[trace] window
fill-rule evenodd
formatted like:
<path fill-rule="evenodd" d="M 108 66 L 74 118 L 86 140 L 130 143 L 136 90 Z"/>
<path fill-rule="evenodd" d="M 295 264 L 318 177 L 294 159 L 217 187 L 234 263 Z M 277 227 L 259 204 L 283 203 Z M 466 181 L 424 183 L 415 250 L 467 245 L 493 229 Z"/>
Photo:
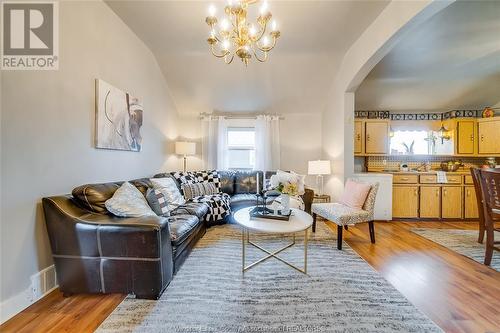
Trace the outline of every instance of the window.
<path fill-rule="evenodd" d="M 432 131 L 418 130 L 416 131 L 395 131 L 393 136 L 390 140 L 390 146 L 391 154 L 431 154 Z"/>
<path fill-rule="evenodd" d="M 252 127 L 229 127 L 227 130 L 228 163 L 228 167 L 231 169 L 253 169 L 255 165 L 255 129 Z"/>

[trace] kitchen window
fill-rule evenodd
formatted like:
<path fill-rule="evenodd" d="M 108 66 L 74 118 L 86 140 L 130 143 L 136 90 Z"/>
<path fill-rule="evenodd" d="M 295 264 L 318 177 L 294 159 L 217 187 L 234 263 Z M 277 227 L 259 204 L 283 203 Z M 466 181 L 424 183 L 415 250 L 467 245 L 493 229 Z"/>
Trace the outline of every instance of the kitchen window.
<path fill-rule="evenodd" d="M 252 170 L 255 165 L 255 127 L 227 127 L 227 133 L 228 165 L 229 169 L 248 170 Z"/>

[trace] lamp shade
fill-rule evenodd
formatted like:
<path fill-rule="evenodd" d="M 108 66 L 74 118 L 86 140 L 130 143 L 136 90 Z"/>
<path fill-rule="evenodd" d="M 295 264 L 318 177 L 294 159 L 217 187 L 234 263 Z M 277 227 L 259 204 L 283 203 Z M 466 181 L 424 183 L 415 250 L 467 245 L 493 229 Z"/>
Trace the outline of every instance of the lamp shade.
<path fill-rule="evenodd" d="M 176 142 L 175 143 L 175 153 L 179 155 L 194 155 L 196 152 L 196 143 L 192 142 L 180 141 Z"/>
<path fill-rule="evenodd" d="M 308 174 L 311 175 L 326 175 L 331 174 L 331 162 L 328 160 L 316 160 L 314 161 L 309 161 L 308 164 Z"/>

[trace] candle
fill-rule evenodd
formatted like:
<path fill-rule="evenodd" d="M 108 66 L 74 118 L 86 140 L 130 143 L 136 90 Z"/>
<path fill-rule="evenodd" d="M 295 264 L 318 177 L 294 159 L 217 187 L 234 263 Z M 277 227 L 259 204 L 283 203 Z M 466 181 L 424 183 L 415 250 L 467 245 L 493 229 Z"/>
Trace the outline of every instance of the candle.
<path fill-rule="evenodd" d="M 257 178 L 257 194 L 259 194 L 260 193 L 259 188 L 259 173 L 258 170 L 256 176 L 257 176 L 256 180 Z"/>

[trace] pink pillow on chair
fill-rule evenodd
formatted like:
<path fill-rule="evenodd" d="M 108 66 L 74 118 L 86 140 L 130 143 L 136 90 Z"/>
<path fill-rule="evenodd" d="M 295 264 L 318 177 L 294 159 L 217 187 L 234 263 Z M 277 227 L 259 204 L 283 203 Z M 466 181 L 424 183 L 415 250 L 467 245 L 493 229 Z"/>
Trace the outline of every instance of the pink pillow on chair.
<path fill-rule="evenodd" d="M 371 184 L 366 183 L 358 182 L 348 179 L 345 185 L 345 189 L 343 194 L 339 201 L 343 204 L 349 207 L 357 209 L 362 209 L 367 197 L 369 192 L 371 188 Z"/>

